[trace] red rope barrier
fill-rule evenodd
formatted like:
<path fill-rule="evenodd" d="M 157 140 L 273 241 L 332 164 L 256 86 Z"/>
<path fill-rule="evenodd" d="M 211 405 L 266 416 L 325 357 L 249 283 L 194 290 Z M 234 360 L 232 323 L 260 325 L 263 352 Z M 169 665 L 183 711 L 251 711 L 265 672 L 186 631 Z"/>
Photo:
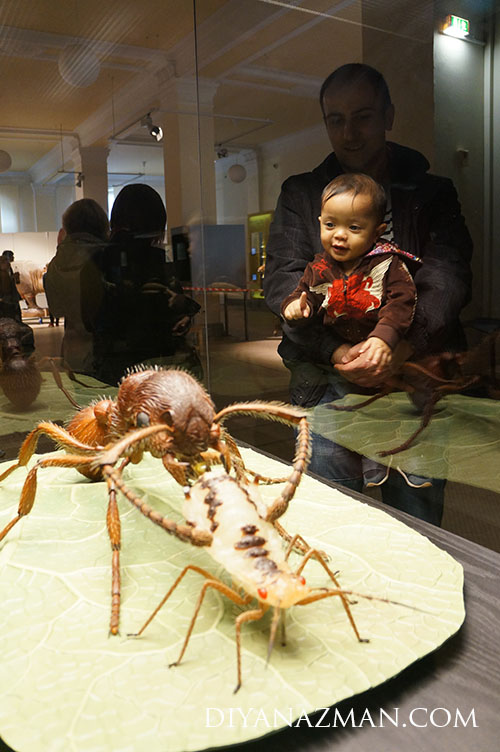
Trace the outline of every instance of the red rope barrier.
<path fill-rule="evenodd" d="M 263 290 L 260 288 L 239 288 L 217 287 L 193 287 L 183 286 L 183 289 L 189 291 L 200 291 L 213 292 L 234 293 L 259 292 Z"/>

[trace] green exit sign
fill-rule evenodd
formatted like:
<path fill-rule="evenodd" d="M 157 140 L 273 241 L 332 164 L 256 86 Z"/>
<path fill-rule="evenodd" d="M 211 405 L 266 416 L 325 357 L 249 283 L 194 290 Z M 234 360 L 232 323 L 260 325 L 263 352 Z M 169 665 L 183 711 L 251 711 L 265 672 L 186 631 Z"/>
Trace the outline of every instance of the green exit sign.
<path fill-rule="evenodd" d="M 454 36 L 464 37 L 469 34 L 469 22 L 467 19 L 454 15 L 449 15 L 446 20 L 446 24 L 445 25 L 447 33 Z"/>

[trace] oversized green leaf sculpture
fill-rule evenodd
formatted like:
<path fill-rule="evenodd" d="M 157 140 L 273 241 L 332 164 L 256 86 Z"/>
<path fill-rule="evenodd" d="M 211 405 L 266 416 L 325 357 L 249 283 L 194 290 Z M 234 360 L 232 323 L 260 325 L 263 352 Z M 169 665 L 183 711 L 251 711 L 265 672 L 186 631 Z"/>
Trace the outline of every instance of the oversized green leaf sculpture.
<path fill-rule="evenodd" d="M 426 477 L 445 478 L 453 481 L 498 491 L 500 482 L 498 463 L 500 448 L 500 402 L 496 400 L 475 398 L 462 395 L 449 395 L 437 404 L 431 423 L 417 438 L 411 447 L 404 451 L 384 458 L 378 456 L 378 451 L 392 449 L 405 442 L 421 424 L 421 416 L 404 393 L 393 393 L 369 405 L 350 412 L 341 412 L 322 405 L 311 411 L 311 423 L 314 430 L 346 447 L 383 463 L 401 467 L 404 471 Z M 349 395 L 338 404 L 354 405 L 367 398 L 357 395 Z"/>
<path fill-rule="evenodd" d="M 300 532 L 311 544 L 327 552 L 344 588 L 401 602 L 410 607 L 360 599 L 352 607 L 357 626 L 369 643 L 357 643 L 338 597 L 291 609 L 287 615 L 287 646 L 277 644 L 266 667 L 269 618 L 243 625 L 242 643 L 243 685 L 236 697 L 233 693 L 236 681 L 234 619 L 239 610 L 216 592 L 208 592 L 182 664 L 168 668 L 178 655 L 200 587 L 200 577 L 190 572 L 169 601 L 139 640 L 126 635 L 138 629 L 185 565 L 194 562 L 230 580 L 213 562 L 208 552 L 177 541 L 146 519 L 124 499 L 120 500 L 122 523 L 122 592 L 121 633 L 113 637 L 108 635 L 110 604 L 110 548 L 105 525 L 106 489 L 103 483 L 91 483 L 69 469 L 42 469 L 35 508 L 0 544 L 1 659 L 0 664 L 0 736 L 18 752 L 130 752 L 195 750 L 236 743 L 268 732 L 320 707 L 325 707 L 381 683 L 441 644 L 458 629 L 464 618 L 462 567 L 425 538 L 385 514 L 306 477 L 282 522 L 290 532 Z M 162 513 L 180 520 L 182 492 L 156 459 L 146 458 L 139 466 L 125 471 L 126 481 Z M 13 516 L 26 471 L 18 468 L 0 487 L 0 528 Z M 287 468 L 248 449 L 244 453 L 246 465 L 264 474 L 283 475 Z M 329 586 L 321 565 L 311 561 L 304 570 L 309 586 Z M 237 707 L 247 715 L 247 727 L 238 713 L 229 723 L 229 708 Z M 279 487 L 263 487 L 263 495 L 271 501 Z"/>

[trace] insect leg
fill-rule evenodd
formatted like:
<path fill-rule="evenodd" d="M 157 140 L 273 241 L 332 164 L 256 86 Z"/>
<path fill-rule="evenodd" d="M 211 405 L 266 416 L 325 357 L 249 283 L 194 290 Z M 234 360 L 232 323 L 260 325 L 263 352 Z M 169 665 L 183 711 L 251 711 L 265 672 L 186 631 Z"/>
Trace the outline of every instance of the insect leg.
<path fill-rule="evenodd" d="M 307 468 L 310 451 L 310 434 L 308 420 L 303 416 L 299 422 L 298 434 L 296 444 L 296 452 L 292 467 L 292 472 L 281 494 L 268 509 L 266 520 L 272 522 L 276 520 L 286 512 L 289 502 L 293 497 L 303 474 Z"/>
<path fill-rule="evenodd" d="M 0 475 L 0 482 L 6 478 L 17 468 L 26 465 L 34 454 L 38 441 L 41 435 L 46 435 L 58 444 L 68 449 L 74 449 L 78 451 L 95 453 L 96 448 L 79 441 L 63 428 L 51 422 L 43 422 L 30 432 L 24 441 L 19 452 L 17 463 L 8 468 L 4 473 Z"/>
<path fill-rule="evenodd" d="M 179 524 L 168 518 L 163 516 L 141 499 L 130 489 L 125 485 L 119 471 L 110 465 L 102 465 L 102 471 L 104 476 L 112 480 L 123 495 L 130 502 L 145 516 L 168 532 L 181 540 L 197 546 L 207 546 L 212 544 L 213 537 L 210 533 L 196 528 L 187 524 Z"/>
<path fill-rule="evenodd" d="M 279 523 L 273 522 L 274 526 L 288 544 L 285 554 L 285 559 L 288 559 L 293 549 L 295 552 L 303 554 L 312 550 L 310 545 L 306 541 L 300 534 L 296 534 L 293 536 L 283 529 Z M 328 561 L 330 558 L 324 551 L 318 551 L 318 553 L 324 561 Z"/>
<path fill-rule="evenodd" d="M 203 600 L 208 588 L 212 588 L 217 590 L 227 597 L 237 605 L 247 605 L 253 597 L 249 595 L 241 596 L 235 591 L 209 574 L 210 578 L 203 584 L 198 599 L 179 657 L 171 666 L 177 665 L 181 662 L 194 627 L 195 622 L 201 607 Z M 244 612 L 235 619 L 236 633 L 237 665 L 237 684 L 233 693 L 237 692 L 241 686 L 241 626 L 244 622 L 260 619 L 267 609 L 264 607 Z M 200 572 L 205 576 L 209 573 Z"/>
<path fill-rule="evenodd" d="M 40 368 L 46 361 L 48 362 L 55 382 L 57 386 L 63 393 L 71 404 L 78 410 L 81 410 L 81 406 L 73 399 L 72 395 L 68 392 L 64 386 L 58 369 L 53 358 L 48 357 L 42 359 L 38 364 Z"/>
<path fill-rule="evenodd" d="M 176 579 L 161 601 L 137 633 L 129 633 L 129 636 L 138 637 L 142 635 L 142 634 L 172 594 L 188 571 L 194 571 L 200 574 L 209 580 L 213 579 L 213 575 L 207 571 L 195 565 L 187 565 Z"/>
<path fill-rule="evenodd" d="M 421 424 L 419 428 L 402 444 L 390 450 L 386 450 L 378 452 L 379 456 L 383 457 L 398 453 L 410 447 L 421 432 L 426 428 L 430 421 L 434 412 L 434 408 L 441 395 L 435 392 L 434 392 L 424 408 Z"/>
<path fill-rule="evenodd" d="M 281 403 L 268 403 L 257 401 L 248 403 L 238 403 L 222 409 L 214 418 L 214 423 L 222 423 L 229 415 L 238 414 L 254 415 L 267 419 L 285 423 L 292 426 L 298 426 L 295 458 L 293 462 L 291 475 L 287 479 L 285 487 L 280 495 L 269 508 L 266 520 L 272 522 L 280 517 L 286 511 L 289 502 L 293 496 L 300 480 L 307 467 L 310 453 L 310 433 L 305 411 L 299 408 Z M 226 443 L 229 440 L 225 436 Z"/>
<path fill-rule="evenodd" d="M 235 621 L 236 631 L 237 661 L 237 684 L 232 694 L 236 694 L 240 688 L 242 683 L 241 676 L 241 625 L 246 622 L 259 620 L 264 614 L 267 608 L 261 606 L 260 608 L 247 611 L 239 614 Z M 231 597 L 228 593 L 225 594 Z"/>
<path fill-rule="evenodd" d="M 20 519 L 30 513 L 34 503 L 37 487 L 37 472 L 39 468 L 51 466 L 62 467 L 76 467 L 86 464 L 90 464 L 93 458 L 87 458 L 77 455 L 68 455 L 61 457 L 51 457 L 40 460 L 28 473 L 23 486 L 19 503 L 17 516 L 8 523 L 0 533 L 0 542 Z"/>
<path fill-rule="evenodd" d="M 253 599 L 250 595 L 241 596 L 234 590 L 215 578 L 211 573 L 194 565 L 188 565 L 182 571 L 159 604 L 135 636 L 140 636 L 163 606 L 188 571 L 194 571 L 206 578 L 206 582 L 202 586 L 188 629 L 184 642 L 177 660 L 169 665 L 176 666 L 180 664 L 187 648 L 194 626 L 208 588 L 216 589 L 239 606 L 246 605 Z M 240 638 L 241 624 L 247 621 L 260 619 L 265 611 L 265 607 L 241 613 L 236 620 L 237 669 L 238 682 L 234 692 L 241 687 L 241 659 Z"/>
<path fill-rule="evenodd" d="M 387 396 L 392 389 L 389 388 L 377 393 L 366 400 L 352 405 L 336 405 L 334 401 L 326 405 L 327 409 L 332 409 L 338 411 L 354 411 L 360 408 L 366 407 L 382 397 Z"/>
<path fill-rule="evenodd" d="M 121 526 L 116 497 L 116 490 L 114 482 L 111 478 L 106 478 L 108 489 L 108 506 L 106 518 L 108 533 L 110 539 L 112 551 L 112 596 L 110 626 L 110 633 L 114 635 L 118 633 L 119 625 L 121 596 L 120 567 L 121 531 Z"/>
<path fill-rule="evenodd" d="M 335 575 L 330 569 L 326 563 L 321 552 L 315 549 L 310 548 L 305 555 L 303 559 L 300 563 L 296 571 L 297 575 L 301 573 L 307 563 L 311 558 L 315 558 L 325 570 L 330 578 L 338 589 L 338 594 L 341 598 L 344 609 L 355 634 L 359 642 L 365 642 L 368 640 L 361 638 L 350 609 L 349 601 L 345 594 L 341 590 L 340 585 Z M 305 599 L 299 603 L 304 604 L 307 599 Z"/>

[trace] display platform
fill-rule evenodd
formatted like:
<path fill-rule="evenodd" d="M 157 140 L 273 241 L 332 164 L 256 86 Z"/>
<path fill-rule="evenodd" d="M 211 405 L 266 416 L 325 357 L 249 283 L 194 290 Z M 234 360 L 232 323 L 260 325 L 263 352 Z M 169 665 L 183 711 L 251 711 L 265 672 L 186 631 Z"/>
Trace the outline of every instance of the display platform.
<path fill-rule="evenodd" d="M 381 458 L 377 452 L 396 448 L 409 438 L 421 425 L 421 416 L 404 392 L 394 392 L 369 405 L 352 411 L 337 411 L 326 405 L 320 405 L 311 411 L 311 426 L 313 430 L 352 450 L 385 464 L 400 468 L 405 472 L 431 478 L 445 478 L 452 481 L 498 491 L 499 483 L 497 463 L 500 449 L 500 401 L 459 395 L 448 395 L 437 403 L 431 422 L 407 450 Z M 336 403 L 340 405 L 355 405 L 367 398 L 360 395 L 349 395 Z"/>
<path fill-rule="evenodd" d="M 197 575 L 187 576 L 141 639 L 126 637 L 139 628 L 186 564 L 196 564 L 230 581 L 205 551 L 176 540 L 146 519 L 123 498 L 119 503 L 122 521 L 122 603 L 120 635 L 109 636 L 111 552 L 105 525 L 106 484 L 90 482 L 71 469 L 42 469 L 34 510 L 0 543 L 0 587 L 2 650 L 0 669 L 0 737 L 17 752 L 145 752 L 153 749 L 180 752 L 232 745 L 276 732 L 290 749 L 315 722 L 315 712 L 371 691 L 396 676 L 402 695 L 387 712 L 393 716 L 413 693 L 414 669 L 431 652 L 439 675 L 441 645 L 459 630 L 464 618 L 462 565 L 419 533 L 375 506 L 306 476 L 282 521 L 290 533 L 300 532 L 311 545 L 327 552 L 344 588 L 399 603 L 353 598 L 352 613 L 366 644 L 357 642 L 338 597 L 290 609 L 287 615 L 287 646 L 276 644 L 267 664 L 269 617 L 242 626 L 242 687 L 235 696 L 236 662 L 234 619 L 240 611 L 223 597 L 209 590 L 181 666 L 167 667 L 177 659 L 201 585 Z M 126 481 L 164 515 L 181 520 L 182 489 L 166 474 L 160 462 L 149 457 L 125 473 Z M 19 468 L 0 485 L 0 527 L 4 526 L 14 514 L 26 471 Z M 247 448 L 243 453 L 246 465 L 264 475 L 286 475 L 285 465 Z M 320 563 L 310 562 L 304 571 L 309 586 L 328 587 L 329 581 Z M 397 728 L 387 719 L 385 731 L 402 731 L 409 723 L 407 706 Z M 279 486 L 262 487 L 263 497 L 274 500 Z M 328 741 L 344 750 L 343 742 L 333 736 Z M 353 740 L 365 727 L 349 731 Z M 441 707 L 449 705 L 451 698 L 441 697 Z"/>

